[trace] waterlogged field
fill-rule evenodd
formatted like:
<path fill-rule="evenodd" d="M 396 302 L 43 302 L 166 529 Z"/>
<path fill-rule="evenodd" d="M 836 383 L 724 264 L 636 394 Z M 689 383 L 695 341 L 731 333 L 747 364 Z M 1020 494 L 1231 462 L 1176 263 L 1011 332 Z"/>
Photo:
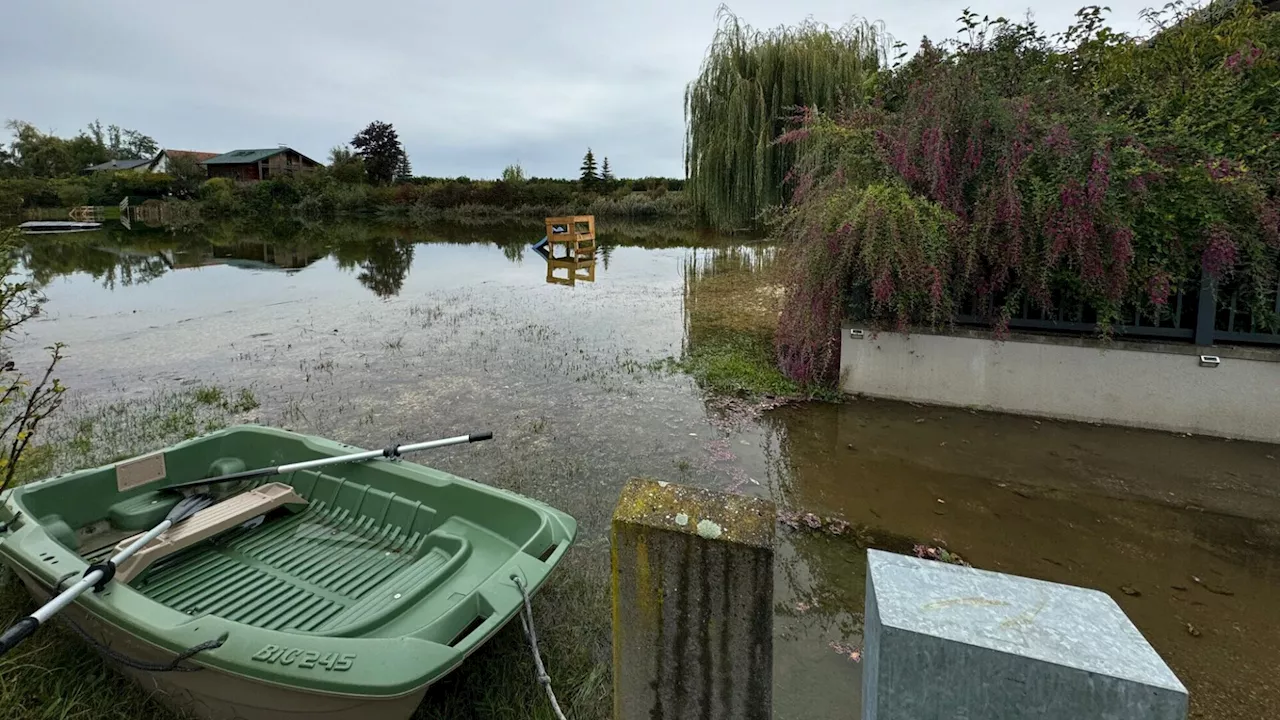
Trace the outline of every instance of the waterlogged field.
<path fill-rule="evenodd" d="M 772 498 L 781 512 L 775 586 L 775 717 L 844 718 L 858 715 L 865 547 L 946 550 L 977 566 L 1101 589 L 1112 594 L 1191 690 L 1195 718 L 1263 717 L 1280 703 L 1280 689 L 1267 669 L 1280 662 L 1280 636 L 1269 617 L 1280 579 L 1276 450 L 1266 446 L 860 400 L 833 404 L 783 378 L 770 364 L 784 250 L 769 242 L 645 227 L 604 228 L 593 268 L 552 265 L 529 248 L 542 234 L 535 228 L 414 230 L 365 225 L 305 230 L 284 238 L 262 234 L 132 235 L 118 231 L 39 239 L 23 257 L 50 297 L 46 313 L 18 343 L 17 361 L 32 361 L 53 341 L 69 344 L 62 376 L 73 396 L 39 461 L 42 472 L 105 462 L 233 422 L 263 422 L 369 447 L 480 430 L 494 430 L 495 441 L 418 457 L 419 461 L 538 498 L 572 513 L 581 523 L 580 541 L 536 607 L 541 643 L 560 698 L 573 718 L 605 718 L 611 713 L 608 520 L 620 486 L 630 477 L 645 476 Z M 168 717 L 164 710 L 114 676 L 66 634 L 54 632 L 0 662 L 0 717 L 59 716 Z M 427 697 L 419 717 L 549 717 L 518 627 L 511 626 Z M 4 595 L 6 618 L 18 614 L 23 602 L 12 590 Z"/>

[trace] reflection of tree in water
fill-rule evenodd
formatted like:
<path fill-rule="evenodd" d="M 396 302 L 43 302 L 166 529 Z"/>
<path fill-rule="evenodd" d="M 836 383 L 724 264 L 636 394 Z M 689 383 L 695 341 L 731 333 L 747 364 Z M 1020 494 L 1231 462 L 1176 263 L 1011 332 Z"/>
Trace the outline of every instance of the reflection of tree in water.
<path fill-rule="evenodd" d="M 728 245 L 690 252 L 686 257 L 682 272 L 684 284 L 682 301 L 685 324 L 685 354 L 691 354 L 700 345 L 728 342 L 758 346 L 761 352 L 771 359 L 773 338 L 777 320 L 778 300 L 773 288 L 776 282 L 777 248 L 770 245 Z"/>
<path fill-rule="evenodd" d="M 865 581 L 867 536 L 864 528 L 852 528 L 838 535 L 811 529 L 802 523 L 800 529 L 792 529 L 780 522 L 777 536 L 775 613 L 780 617 L 778 629 L 782 637 L 810 639 L 821 652 L 827 652 L 826 644 L 833 641 L 861 643 Z M 776 411 L 763 416 L 767 438 L 762 448 L 766 466 L 765 484 L 781 513 L 805 511 L 796 505 L 794 439 L 783 413 Z"/>
<path fill-rule="evenodd" d="M 502 250 L 504 257 L 516 264 L 521 264 L 523 260 L 525 247 L 525 243 L 521 242 L 513 243 L 498 243 Z"/>
<path fill-rule="evenodd" d="M 34 281 L 38 286 L 48 285 L 54 278 L 79 272 L 87 273 L 108 289 L 150 282 L 172 269 L 170 260 L 161 249 L 148 247 L 146 243 L 135 245 L 113 245 L 106 233 L 92 233 L 65 240 L 50 238 L 43 238 L 26 246 L 20 253 L 20 260 L 31 273 Z"/>
<path fill-rule="evenodd" d="M 388 238 L 377 238 L 366 240 L 341 242 L 334 249 L 334 256 L 339 268 L 350 269 L 358 266 L 361 270 L 356 279 L 380 297 L 392 297 L 400 292 L 413 260 L 415 243 L 411 240 Z"/>

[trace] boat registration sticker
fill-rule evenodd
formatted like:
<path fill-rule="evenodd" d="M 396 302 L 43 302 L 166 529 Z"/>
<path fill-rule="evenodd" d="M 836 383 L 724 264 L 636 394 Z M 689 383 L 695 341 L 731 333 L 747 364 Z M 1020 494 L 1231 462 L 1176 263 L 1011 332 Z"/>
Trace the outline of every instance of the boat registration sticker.
<path fill-rule="evenodd" d="M 165 458 L 163 451 L 118 464 L 116 468 L 117 484 L 119 491 L 123 492 L 166 478 Z"/>
<path fill-rule="evenodd" d="M 295 666 L 302 669 L 320 668 L 327 671 L 348 671 L 353 665 L 357 655 L 353 653 L 323 653 L 295 648 L 291 648 L 268 644 L 251 656 L 251 660 L 261 662 L 286 666 Z"/>

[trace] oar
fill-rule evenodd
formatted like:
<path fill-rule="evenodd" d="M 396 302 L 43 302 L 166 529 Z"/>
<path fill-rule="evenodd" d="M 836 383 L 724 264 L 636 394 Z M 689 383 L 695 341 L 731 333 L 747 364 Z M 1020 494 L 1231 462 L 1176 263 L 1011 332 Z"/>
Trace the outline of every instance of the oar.
<path fill-rule="evenodd" d="M 367 451 L 345 455 L 299 462 L 264 468 L 244 471 L 215 477 L 170 485 L 167 489 L 178 490 L 249 479 L 283 474 L 320 467 L 379 458 L 395 459 L 404 454 L 451 445 L 489 440 L 493 437 L 493 432 L 482 432 L 467 435 L 388 447 L 382 450 Z"/>
<path fill-rule="evenodd" d="M 79 581 L 62 592 L 30 615 L 19 620 L 0 635 L 0 655 L 4 654 L 35 632 L 43 623 L 90 588 L 100 589 L 114 577 L 116 566 L 132 556 L 147 544 L 173 526 L 214 503 L 213 497 L 205 494 L 187 496 L 173 508 L 162 522 L 105 562 L 91 566 Z"/>

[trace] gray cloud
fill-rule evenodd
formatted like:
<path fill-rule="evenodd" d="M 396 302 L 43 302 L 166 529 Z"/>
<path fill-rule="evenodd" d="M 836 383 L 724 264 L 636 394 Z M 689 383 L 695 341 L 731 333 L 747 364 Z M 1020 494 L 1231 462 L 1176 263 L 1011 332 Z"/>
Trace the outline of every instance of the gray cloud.
<path fill-rule="evenodd" d="M 303 2 L 244 2 L 42 0 L 16 3 L 6 9 L 6 38 L 0 45 L 0 117 L 24 119 L 65 135 L 96 119 L 142 130 L 166 147 L 216 151 L 285 143 L 319 160 L 374 118 L 394 123 L 419 175 L 493 177 L 518 158 L 532 176 L 572 176 L 588 145 L 622 176 L 682 175 L 683 88 L 696 74 L 715 29 L 716 0 L 657 0 L 619 5 L 584 0 L 415 2 L 307 0 Z M 831 0 L 736 0 L 732 10 L 756 28 L 796 23 L 806 16 L 836 25 L 859 13 L 884 22 L 891 34 L 915 46 L 921 37 L 944 38 L 954 35 L 956 16 L 966 3 L 979 12 L 1019 17 L 1028 12 L 1024 0 L 994 0 L 986 3 L 916 0 L 874 5 Z M 1059 31 L 1071 20 L 1075 4 L 1043 3 L 1031 8 L 1044 29 Z M 1136 13 L 1147 2 L 1111 2 L 1113 25 L 1132 32 L 1141 29 Z"/>

